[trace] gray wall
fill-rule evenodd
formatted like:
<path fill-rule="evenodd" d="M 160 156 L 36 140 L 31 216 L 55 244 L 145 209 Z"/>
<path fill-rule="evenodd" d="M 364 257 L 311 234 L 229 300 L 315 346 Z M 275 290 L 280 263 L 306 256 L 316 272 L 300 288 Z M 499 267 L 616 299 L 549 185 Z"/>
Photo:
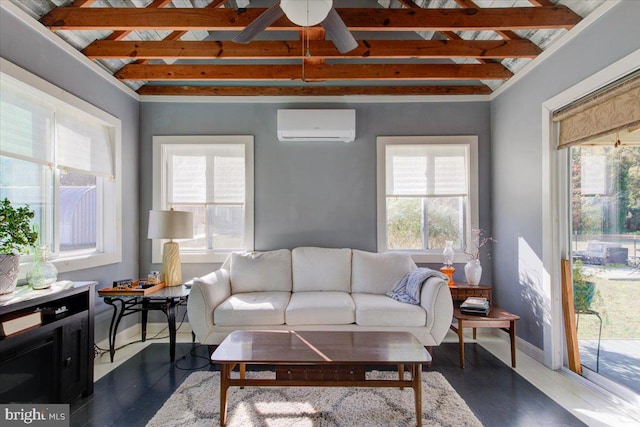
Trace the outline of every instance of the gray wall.
<path fill-rule="evenodd" d="M 138 103 L 5 11 L 0 14 L 0 56 L 120 118 L 123 124 L 123 263 L 61 275 L 65 279 L 98 280 L 103 287 L 118 278 L 135 277 L 159 266 L 151 264 L 150 242 L 146 237 L 147 213 L 151 206 L 151 140 L 153 135 L 188 134 L 255 134 L 256 248 L 261 250 L 302 245 L 342 246 L 376 251 L 375 137 L 381 135 L 440 135 L 477 134 L 480 138 L 480 224 L 499 240 L 492 248 L 495 274 L 485 259 L 483 282 L 493 283 L 496 302 L 521 316 L 518 335 L 542 349 L 542 314 L 539 302 L 540 271 L 535 258 L 542 259 L 541 186 L 541 103 L 640 47 L 640 1 L 623 2 L 491 103 L 301 104 Z M 350 144 L 282 144 L 275 139 L 276 108 L 357 108 L 357 140 Z M 97 340 L 104 338 L 108 311 L 98 299 Z M 184 265 L 185 278 L 210 272 L 215 265 Z"/>
<path fill-rule="evenodd" d="M 640 48 L 640 1 L 622 1 L 619 5 L 558 51 L 522 79 L 491 102 L 492 158 L 493 232 L 499 243 L 494 246 L 494 296 L 497 304 L 520 315 L 522 319 L 518 325 L 518 335 L 537 347 L 543 348 L 543 328 L 544 314 L 541 294 L 542 272 L 542 213 L 541 209 L 542 191 L 542 103 L 623 57 Z"/>
<path fill-rule="evenodd" d="M 247 134 L 254 135 L 255 171 L 255 249 L 262 250 L 297 247 L 305 245 L 354 248 L 376 252 L 376 137 L 386 135 L 479 135 L 480 203 L 480 225 L 490 231 L 490 122 L 488 102 L 456 103 L 281 104 L 189 103 L 142 102 L 141 107 L 141 130 L 140 223 L 141 273 L 160 266 L 151 264 L 151 243 L 146 237 L 147 216 L 152 204 L 152 136 L 157 135 L 204 135 Z M 280 143 L 276 135 L 276 112 L 278 108 L 356 108 L 356 141 L 352 143 Z M 215 269 L 215 265 L 183 264 L 183 277 L 188 278 L 203 275 Z M 491 264 L 485 261 L 484 282 L 491 282 Z M 457 272 L 463 274 L 461 264 Z"/>
<path fill-rule="evenodd" d="M 94 280 L 99 282 L 101 288 L 110 285 L 113 280 L 138 277 L 138 171 L 139 103 L 89 69 L 50 41 L 3 9 L 0 14 L 0 56 L 120 119 L 122 123 L 122 159 L 123 207 L 122 211 L 123 225 L 123 259 L 121 263 L 97 268 L 82 270 L 71 273 L 60 274 L 60 279 L 81 280 Z M 96 342 L 106 338 L 111 314 L 111 309 L 96 296 Z M 136 319 L 128 318 L 120 328 L 124 329 L 128 324 L 135 323 Z"/>

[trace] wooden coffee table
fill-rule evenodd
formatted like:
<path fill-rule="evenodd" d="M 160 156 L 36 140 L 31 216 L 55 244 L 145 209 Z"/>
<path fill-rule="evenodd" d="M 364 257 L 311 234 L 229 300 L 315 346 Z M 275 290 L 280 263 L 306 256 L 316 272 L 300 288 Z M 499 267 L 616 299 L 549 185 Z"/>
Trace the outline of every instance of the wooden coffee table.
<path fill-rule="evenodd" d="M 234 386 L 289 386 L 342 387 L 411 387 L 414 391 L 417 425 L 421 427 L 422 415 L 421 376 L 422 364 L 431 362 L 431 357 L 422 344 L 410 333 L 397 332 L 289 331 L 234 331 L 212 353 L 211 362 L 221 364 L 220 387 L 220 425 L 226 425 L 228 387 Z M 397 380 L 366 380 L 365 375 L 365 365 L 397 365 L 399 376 Z M 247 379 L 244 374 L 247 365 L 275 365 L 276 379 Z M 240 378 L 231 378 L 231 371 L 239 364 Z M 411 374 L 411 380 L 404 380 L 405 366 Z"/>

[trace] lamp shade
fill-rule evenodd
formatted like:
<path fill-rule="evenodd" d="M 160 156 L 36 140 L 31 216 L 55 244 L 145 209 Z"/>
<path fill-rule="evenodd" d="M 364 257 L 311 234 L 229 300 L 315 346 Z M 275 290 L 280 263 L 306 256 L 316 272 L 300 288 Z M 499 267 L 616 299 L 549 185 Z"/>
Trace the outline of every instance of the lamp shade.
<path fill-rule="evenodd" d="M 148 238 L 173 239 L 184 239 L 193 238 L 193 212 L 169 210 L 151 210 L 149 213 Z"/>

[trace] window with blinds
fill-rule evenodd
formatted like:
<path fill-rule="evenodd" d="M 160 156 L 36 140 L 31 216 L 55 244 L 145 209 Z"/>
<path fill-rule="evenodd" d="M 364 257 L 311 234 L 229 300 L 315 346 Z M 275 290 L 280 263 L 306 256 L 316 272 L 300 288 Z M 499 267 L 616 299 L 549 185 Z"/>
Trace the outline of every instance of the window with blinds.
<path fill-rule="evenodd" d="M 407 251 L 421 253 L 441 254 L 447 240 L 453 241 L 454 246 L 461 254 L 465 246 L 471 225 L 471 152 L 471 146 L 466 137 L 385 137 L 378 139 L 378 207 L 379 219 L 378 230 L 379 251 Z"/>
<path fill-rule="evenodd" d="M 27 205 L 37 213 L 34 222 L 39 227 L 40 243 L 48 245 L 54 258 L 62 258 L 115 251 L 116 242 L 105 233 L 105 222 L 115 223 L 115 176 L 114 164 L 115 148 L 113 127 L 83 111 L 2 72 L 0 81 L 0 199 L 8 198 L 15 206 Z M 115 236 L 110 227 L 109 236 Z"/>
<path fill-rule="evenodd" d="M 0 74 L 0 199 L 8 198 L 15 206 L 28 206 L 37 213 L 33 224 L 39 228 L 40 243 L 48 246 L 54 260 L 65 260 L 59 270 L 65 271 L 113 262 L 111 255 L 120 253 L 115 213 L 120 203 L 117 199 L 115 158 L 116 152 L 116 129 L 120 122 L 114 118 L 112 123 L 93 116 L 90 112 L 97 109 L 74 97 L 66 96 L 76 106 L 54 96 L 59 90 L 51 90 L 52 85 L 30 78 L 38 88 L 22 82 L 18 75 Z M 95 255 L 99 257 L 108 253 L 109 260 L 85 262 Z M 72 258 L 83 259 L 78 265 L 67 262 Z"/>
<path fill-rule="evenodd" d="M 163 183 L 161 194 L 154 201 L 154 207 L 192 212 L 194 216 L 194 238 L 180 241 L 183 262 L 191 262 L 203 262 L 208 259 L 197 255 L 225 255 L 235 250 L 253 249 L 253 202 L 252 137 L 234 136 L 182 136 L 170 136 L 168 137 L 154 137 L 154 150 L 158 150 L 161 164 L 153 166 L 159 171 L 159 182 Z"/>

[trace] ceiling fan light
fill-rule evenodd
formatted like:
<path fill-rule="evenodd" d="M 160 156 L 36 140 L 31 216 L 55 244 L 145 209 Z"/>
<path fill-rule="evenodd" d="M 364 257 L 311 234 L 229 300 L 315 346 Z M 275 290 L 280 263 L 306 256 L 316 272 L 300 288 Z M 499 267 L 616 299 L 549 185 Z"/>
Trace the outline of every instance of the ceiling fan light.
<path fill-rule="evenodd" d="M 289 20 L 294 24 L 305 27 L 314 26 L 322 22 L 327 16 L 333 6 L 333 0 L 281 0 L 280 6 Z"/>

